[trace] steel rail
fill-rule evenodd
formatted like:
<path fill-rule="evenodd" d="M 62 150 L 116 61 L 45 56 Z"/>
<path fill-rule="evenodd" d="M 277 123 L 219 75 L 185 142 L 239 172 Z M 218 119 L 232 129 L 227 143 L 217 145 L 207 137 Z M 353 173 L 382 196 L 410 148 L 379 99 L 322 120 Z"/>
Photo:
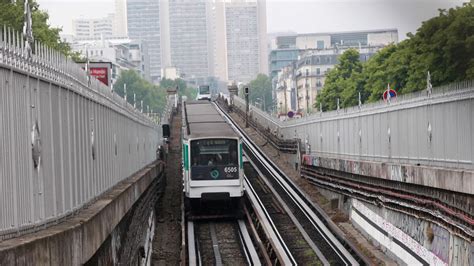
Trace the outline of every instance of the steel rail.
<path fill-rule="evenodd" d="M 246 145 L 261 164 L 273 177 L 277 181 L 281 187 L 293 201 L 294 203 L 308 219 L 316 230 L 320 233 L 322 237 L 332 249 L 337 256 L 341 259 L 344 264 L 349 265 L 359 265 L 358 261 L 353 257 L 350 253 L 326 226 L 317 216 L 302 197 L 303 194 L 289 178 L 285 176 L 281 170 L 270 160 L 269 161 L 261 150 L 247 135 L 242 129 L 240 129 L 230 116 L 223 112 L 221 108 L 215 103 L 217 109 L 229 122 L 242 137 Z"/>
<path fill-rule="evenodd" d="M 284 201 L 273 187 L 269 181 L 264 175 L 258 168 L 252 160 L 249 160 L 250 163 L 261 178 L 266 186 L 270 189 L 274 196 L 281 205 L 284 210 L 293 222 L 304 238 L 308 244 L 313 250 L 323 265 L 330 265 L 330 263 L 304 229 L 303 227 L 296 217 L 291 211 L 290 209 Z"/>
<path fill-rule="evenodd" d="M 221 266 L 223 265 L 222 258 L 219 248 L 219 247 L 215 225 L 212 221 L 209 225 L 210 227 L 211 241 L 212 239 L 212 245 L 214 256 L 215 265 L 217 266 Z"/>
<path fill-rule="evenodd" d="M 256 193 L 253 187 L 250 183 L 248 179 L 244 175 L 245 181 L 245 187 L 248 197 L 252 203 L 255 211 L 262 226 L 270 241 L 279 260 L 281 265 L 298 265 L 283 239 L 279 233 L 268 212 L 265 208 L 262 202 Z"/>
<path fill-rule="evenodd" d="M 245 223 L 244 220 L 238 220 L 238 225 L 239 231 L 238 229 L 239 237 L 249 266 L 250 265 L 257 266 L 261 266 L 261 263 L 258 255 L 254 245 L 251 239 Z"/>
<path fill-rule="evenodd" d="M 245 223 L 244 220 L 234 220 L 237 224 L 237 232 L 236 236 L 240 242 L 241 247 L 248 264 L 249 265 L 261 266 L 262 265 Z M 200 252 L 199 241 L 198 237 L 196 236 L 195 225 L 194 221 L 187 221 L 187 235 L 188 243 L 187 247 L 188 251 L 188 265 L 196 266 L 203 265 L 203 264 Z M 218 240 L 218 233 L 215 226 L 214 222 L 210 221 L 209 223 L 210 233 L 212 245 L 212 251 L 214 255 L 214 259 L 215 265 L 224 265 L 223 260 L 220 251 Z"/>
<path fill-rule="evenodd" d="M 188 264 L 191 266 L 195 266 L 202 265 L 201 258 L 199 252 L 199 248 L 198 248 L 195 236 L 194 224 L 192 221 L 188 221 L 187 224 L 188 244 Z"/>

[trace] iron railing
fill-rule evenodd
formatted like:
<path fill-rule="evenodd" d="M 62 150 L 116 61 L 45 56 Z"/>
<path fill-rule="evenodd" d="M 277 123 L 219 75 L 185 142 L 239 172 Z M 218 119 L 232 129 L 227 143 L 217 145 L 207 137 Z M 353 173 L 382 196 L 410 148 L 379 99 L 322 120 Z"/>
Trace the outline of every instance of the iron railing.
<path fill-rule="evenodd" d="M 137 110 L 109 88 L 94 78 L 89 78 L 84 70 L 70 59 L 38 42 L 34 43 L 32 53 L 28 52 L 19 33 L 4 26 L 0 31 L 0 241 L 42 228 L 47 225 L 58 221 L 94 201 L 98 196 L 156 159 L 156 150 L 160 141 L 160 128 L 149 117 Z"/>
<path fill-rule="evenodd" d="M 284 139 L 299 138 L 305 145 L 304 149 L 317 156 L 346 159 L 357 161 L 370 161 L 400 164 L 425 165 L 437 167 L 445 167 L 461 169 L 474 169 L 474 139 L 472 138 L 474 101 L 474 81 L 464 81 L 434 88 L 430 94 L 424 91 L 401 95 L 390 103 L 382 101 L 328 112 L 317 113 L 298 119 L 282 121 L 252 105 L 250 111 L 252 118 L 264 128 L 268 128 Z M 234 101 L 235 107 L 245 111 L 245 101 L 235 96 Z"/>

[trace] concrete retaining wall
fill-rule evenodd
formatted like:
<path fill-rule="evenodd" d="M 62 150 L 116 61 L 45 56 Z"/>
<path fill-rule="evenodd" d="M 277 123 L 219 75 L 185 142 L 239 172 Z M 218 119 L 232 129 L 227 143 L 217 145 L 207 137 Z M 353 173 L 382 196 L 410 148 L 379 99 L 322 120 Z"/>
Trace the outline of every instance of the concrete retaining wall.
<path fill-rule="evenodd" d="M 88 207 L 61 223 L 35 233 L 0 242 L 0 265 L 80 265 L 85 263 L 92 257 L 118 224 L 157 176 L 163 172 L 163 164 L 154 163 L 140 171 L 131 177 L 118 184 Z"/>
<path fill-rule="evenodd" d="M 397 181 L 415 184 L 442 189 L 460 192 L 468 194 L 474 194 L 474 171 L 459 169 L 450 169 L 420 165 L 409 165 L 371 161 L 361 161 L 337 158 L 330 158 L 312 155 L 314 156 L 305 156 L 305 164 L 330 169 L 353 174 L 380 178 L 388 180 Z"/>
<path fill-rule="evenodd" d="M 474 140 L 472 136 L 474 125 L 474 83 L 470 81 L 436 88 L 431 97 L 421 94 L 407 97 L 391 104 L 379 103 L 334 111 L 315 114 L 300 119 L 280 121 L 254 106 L 250 107 L 250 117 L 255 121 L 284 139 L 298 138 L 304 143 L 307 152 L 320 160 L 320 167 L 380 178 L 416 184 L 470 194 L 474 194 Z M 233 106 L 243 110 L 245 104 L 242 99 L 235 97 Z"/>
<path fill-rule="evenodd" d="M 385 252 L 389 254 L 401 264 L 412 265 L 474 265 L 474 245 L 471 243 L 451 233 L 444 228 L 425 220 L 421 220 L 408 215 L 385 208 L 381 208 L 352 199 L 352 206 L 350 214 L 351 220 L 355 226 Z"/>

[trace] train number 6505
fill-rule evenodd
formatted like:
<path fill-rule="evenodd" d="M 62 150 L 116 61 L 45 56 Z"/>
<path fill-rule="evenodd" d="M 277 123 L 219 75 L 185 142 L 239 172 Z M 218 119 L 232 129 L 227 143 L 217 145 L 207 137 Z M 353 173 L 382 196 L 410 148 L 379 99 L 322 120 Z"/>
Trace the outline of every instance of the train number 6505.
<path fill-rule="evenodd" d="M 225 173 L 233 173 L 237 172 L 237 167 L 225 167 L 224 170 Z"/>

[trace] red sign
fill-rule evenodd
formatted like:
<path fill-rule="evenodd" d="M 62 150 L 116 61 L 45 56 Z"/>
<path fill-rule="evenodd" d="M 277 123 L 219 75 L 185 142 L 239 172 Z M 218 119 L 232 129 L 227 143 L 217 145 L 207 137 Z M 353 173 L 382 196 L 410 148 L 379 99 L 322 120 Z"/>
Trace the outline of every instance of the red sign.
<path fill-rule="evenodd" d="M 108 72 L 108 68 L 106 67 L 90 67 L 90 75 L 93 76 L 100 81 L 106 85 L 109 86 Z"/>
<path fill-rule="evenodd" d="M 395 90 L 391 89 L 390 90 L 390 91 L 385 90 L 385 92 L 383 94 L 383 99 L 386 101 L 388 97 L 388 93 L 390 93 L 390 98 L 396 98 L 397 96 L 397 94 Z"/>

